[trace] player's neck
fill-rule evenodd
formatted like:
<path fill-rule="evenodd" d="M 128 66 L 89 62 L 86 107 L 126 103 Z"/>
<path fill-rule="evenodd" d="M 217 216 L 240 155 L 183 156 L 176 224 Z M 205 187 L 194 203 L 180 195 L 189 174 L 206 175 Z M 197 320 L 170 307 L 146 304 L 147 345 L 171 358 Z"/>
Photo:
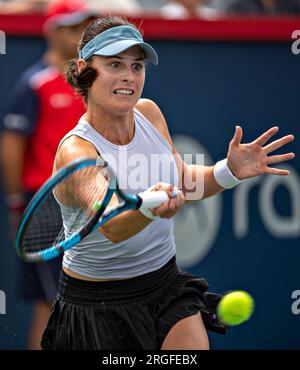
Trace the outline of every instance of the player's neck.
<path fill-rule="evenodd" d="M 128 113 L 127 115 L 113 115 L 103 112 L 101 114 L 97 114 L 94 111 L 88 110 L 85 117 L 88 123 L 107 140 L 114 144 L 119 145 L 127 145 L 133 139 L 135 127 L 134 122 L 134 116 L 133 111 Z"/>

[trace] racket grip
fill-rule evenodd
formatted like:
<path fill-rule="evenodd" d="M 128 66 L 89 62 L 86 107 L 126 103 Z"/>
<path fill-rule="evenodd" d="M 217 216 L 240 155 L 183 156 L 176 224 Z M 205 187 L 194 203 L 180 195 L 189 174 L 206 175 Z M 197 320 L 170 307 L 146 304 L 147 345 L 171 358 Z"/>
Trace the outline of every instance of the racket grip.
<path fill-rule="evenodd" d="M 142 203 L 140 207 L 140 208 L 149 209 L 154 208 L 159 206 L 170 199 L 166 192 L 164 191 L 144 191 L 146 192 L 139 193 L 139 197 L 142 198 Z M 177 193 L 173 190 L 171 194 L 172 197 L 175 197 Z"/>

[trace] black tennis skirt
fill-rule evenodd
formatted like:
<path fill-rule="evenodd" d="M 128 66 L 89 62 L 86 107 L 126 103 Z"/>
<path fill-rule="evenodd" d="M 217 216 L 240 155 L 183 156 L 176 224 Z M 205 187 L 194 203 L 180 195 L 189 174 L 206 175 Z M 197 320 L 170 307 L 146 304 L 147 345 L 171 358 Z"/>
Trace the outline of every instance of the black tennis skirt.
<path fill-rule="evenodd" d="M 144 275 L 123 280 L 100 282 L 92 282 L 80 280 L 70 277 L 62 271 L 59 284 L 59 290 L 57 298 L 52 307 L 50 318 L 42 339 L 42 348 L 46 350 L 142 350 L 156 350 L 160 349 L 168 332 L 177 321 L 200 312 L 206 329 L 222 334 L 226 333 L 227 328 L 219 322 L 216 313 L 216 307 L 221 297 L 220 295 L 206 292 L 209 287 L 204 279 L 183 271 L 177 267 L 175 255 L 168 263 L 158 270 Z"/>

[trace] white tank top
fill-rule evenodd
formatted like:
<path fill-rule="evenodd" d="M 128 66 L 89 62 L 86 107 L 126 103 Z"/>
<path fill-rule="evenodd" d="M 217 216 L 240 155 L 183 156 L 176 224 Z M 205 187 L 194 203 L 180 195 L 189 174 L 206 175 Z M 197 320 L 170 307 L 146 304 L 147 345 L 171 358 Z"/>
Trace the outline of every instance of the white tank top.
<path fill-rule="evenodd" d="M 159 269 L 175 255 L 175 246 L 173 230 L 173 219 L 156 218 L 147 227 L 125 241 L 114 243 L 105 237 L 99 230 L 88 235 L 77 245 L 64 253 L 63 265 L 68 269 L 76 273 L 97 279 L 128 278 L 141 275 Z M 170 145 L 149 121 L 138 111 L 134 109 L 135 134 L 130 144 L 119 146 L 110 142 L 102 136 L 86 121 L 84 115 L 79 121 L 78 125 L 63 138 L 61 143 L 69 137 L 75 135 L 92 143 L 98 152 L 115 170 L 120 186 L 124 192 L 130 194 L 142 191 L 159 182 L 166 182 L 178 187 L 178 172 Z M 70 217 L 64 211 L 64 206 L 62 210 L 64 219 Z"/>

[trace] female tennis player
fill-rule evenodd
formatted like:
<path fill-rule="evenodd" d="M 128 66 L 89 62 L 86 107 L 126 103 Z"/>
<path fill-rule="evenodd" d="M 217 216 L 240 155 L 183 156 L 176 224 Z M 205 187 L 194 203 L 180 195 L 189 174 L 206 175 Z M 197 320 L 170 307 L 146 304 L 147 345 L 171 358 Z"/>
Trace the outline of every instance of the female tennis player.
<path fill-rule="evenodd" d="M 226 159 L 211 167 L 184 164 L 177 154 L 168 131 L 165 119 L 158 106 L 152 100 L 140 99 L 145 81 L 145 63 L 158 64 L 158 57 L 153 48 L 144 41 L 138 29 L 126 20 L 118 17 L 110 17 L 97 20 L 87 27 L 80 41 L 78 58 L 71 61 L 67 71 L 67 79 L 74 90 L 83 96 L 87 104 L 87 111 L 75 128 L 66 135 L 59 145 L 54 166 L 54 173 L 79 157 L 102 157 L 115 169 L 119 183 L 126 193 L 165 190 L 170 199 L 159 207 L 149 210 L 127 211 L 115 217 L 85 238 L 77 245 L 65 253 L 58 294 L 42 341 L 42 349 L 103 349 L 107 350 L 160 349 L 209 349 L 209 344 L 206 329 L 225 334 L 227 328 L 219 322 L 215 314 L 220 295 L 207 292 L 208 286 L 205 280 L 179 269 L 176 265 L 172 218 L 189 199 L 202 199 L 234 186 L 242 180 L 265 173 L 288 175 L 288 171 L 267 166 L 293 158 L 293 153 L 269 156 L 267 154 L 293 140 L 293 136 L 289 135 L 263 146 L 278 131 L 277 127 L 272 128 L 251 143 L 241 145 L 242 129 L 238 126 L 229 147 Z M 203 193 L 195 194 L 198 183 L 203 182 L 204 186 Z M 176 198 L 171 196 L 175 187 L 179 188 Z M 193 189 L 185 184 L 195 184 Z"/>

